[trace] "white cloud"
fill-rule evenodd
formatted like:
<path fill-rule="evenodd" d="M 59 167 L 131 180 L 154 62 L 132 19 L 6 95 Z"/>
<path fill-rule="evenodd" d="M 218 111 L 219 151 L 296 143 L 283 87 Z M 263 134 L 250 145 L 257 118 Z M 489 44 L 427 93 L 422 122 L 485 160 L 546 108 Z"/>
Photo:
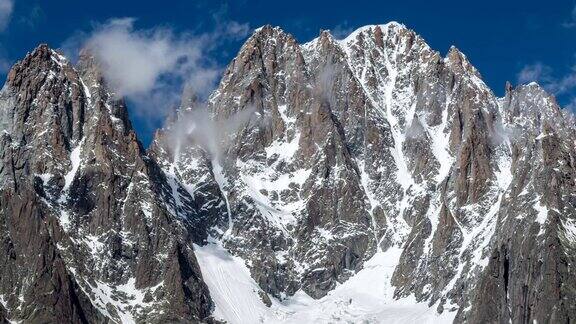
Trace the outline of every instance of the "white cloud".
<path fill-rule="evenodd" d="M 28 13 L 23 15 L 18 18 L 18 22 L 22 25 L 26 26 L 31 29 L 33 29 L 37 28 L 39 24 L 45 21 L 46 17 L 45 13 L 41 6 L 37 4 L 32 7 Z"/>
<path fill-rule="evenodd" d="M 575 5 L 571 12 L 570 19 L 562 24 L 563 27 L 568 28 L 572 28 L 576 27 L 576 7 Z"/>
<path fill-rule="evenodd" d="M 14 5 L 14 1 L 12 0 L 0 0 L 0 31 L 4 31 L 7 27 L 10 21 L 13 10 Z"/>
<path fill-rule="evenodd" d="M 567 73 L 559 77 L 552 76 L 552 68 L 541 63 L 536 63 L 534 64 L 524 66 L 518 74 L 518 83 L 538 82 L 549 91 L 556 95 L 562 95 L 576 88 L 576 65 Z"/>
<path fill-rule="evenodd" d="M 517 75 L 518 83 L 528 83 L 534 81 L 550 81 L 551 68 L 539 62 L 536 63 L 524 66 L 521 70 Z"/>
<path fill-rule="evenodd" d="M 548 91 L 556 96 L 561 96 L 566 97 L 567 95 L 570 101 L 566 107 L 571 109 L 576 108 L 576 97 L 571 96 L 571 91 L 576 90 L 576 65 L 565 74 L 557 77 L 552 74 L 552 68 L 539 62 L 534 64 L 524 66 L 517 75 L 518 83 L 526 83 L 534 81 L 537 82 Z"/>
<path fill-rule="evenodd" d="M 245 23 L 242 24 L 235 21 L 230 21 L 221 25 L 221 30 L 229 37 L 236 39 L 241 39 L 245 37 L 249 34 L 250 30 L 249 24 Z"/>
<path fill-rule="evenodd" d="M 210 15 L 215 26 L 215 30 L 211 33 L 212 37 L 216 35 L 222 37 L 234 39 L 238 40 L 243 38 L 247 36 L 251 29 L 248 23 L 241 23 L 228 19 L 228 5 L 224 5 Z"/>
<path fill-rule="evenodd" d="M 231 143 L 234 134 L 248 122 L 255 126 L 269 121 L 260 115 L 255 114 L 256 110 L 255 106 L 250 106 L 223 119 L 214 119 L 209 112 L 205 104 L 197 104 L 182 112 L 179 117 L 167 130 L 166 136 L 164 140 L 166 144 L 173 148 L 175 152 L 182 146 L 189 144 L 197 145 L 205 150 L 205 151 L 213 161 L 221 161 L 225 157 L 223 154 Z"/>
<path fill-rule="evenodd" d="M 572 97 L 568 103 L 565 107 L 567 109 L 573 112 L 576 112 L 576 97 Z"/>
<path fill-rule="evenodd" d="M 347 20 L 342 23 L 337 25 L 332 29 L 331 28 L 330 32 L 335 39 L 343 39 L 349 35 L 354 31 L 353 27 L 349 26 Z"/>
<path fill-rule="evenodd" d="M 4 73 L 8 72 L 11 68 L 13 64 L 12 60 L 11 60 L 4 56 L 1 56 L 0 59 L 0 73 Z"/>
<path fill-rule="evenodd" d="M 576 65 L 570 71 L 570 72 L 560 78 L 556 80 L 550 84 L 551 91 L 557 94 L 564 94 L 576 88 Z"/>
<path fill-rule="evenodd" d="M 98 60 L 101 64 L 106 77 L 120 96 L 140 95 L 151 91 L 161 86 L 161 77 L 185 77 L 192 74 L 198 70 L 202 70 L 201 63 L 204 45 L 201 38 L 196 38 L 185 35 L 177 36 L 170 29 L 162 28 L 157 28 L 146 30 L 134 30 L 134 18 L 124 18 L 120 19 L 114 19 L 99 27 L 87 40 L 85 46 Z M 208 84 L 214 80 L 208 80 Z"/>
<path fill-rule="evenodd" d="M 246 36 L 250 29 L 248 25 L 231 21 L 218 24 L 215 30 L 203 34 L 179 33 L 168 27 L 157 27 L 146 29 L 136 29 L 134 18 L 115 18 L 103 24 L 97 25 L 91 33 L 76 33 L 63 44 L 63 49 L 69 55 L 81 48 L 87 49 L 100 63 L 104 76 L 119 97 L 126 97 L 137 105 L 134 110 L 144 116 L 149 116 L 156 121 L 161 120 L 179 103 L 183 86 L 190 88 L 201 98 L 206 98 L 214 88 L 223 68 L 210 59 L 212 52 L 226 39 L 239 39 Z"/>

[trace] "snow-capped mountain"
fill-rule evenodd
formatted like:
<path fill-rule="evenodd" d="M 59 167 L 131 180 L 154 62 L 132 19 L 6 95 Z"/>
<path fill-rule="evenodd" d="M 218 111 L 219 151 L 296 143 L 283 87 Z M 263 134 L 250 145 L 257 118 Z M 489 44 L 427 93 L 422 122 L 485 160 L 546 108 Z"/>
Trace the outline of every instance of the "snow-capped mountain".
<path fill-rule="evenodd" d="M 3 130 L 0 147 L 0 234 L 0 320 L 19 322 L 219 322 L 240 323 L 373 322 L 570 322 L 576 320 L 576 283 L 574 271 L 576 240 L 575 178 L 576 128 L 573 117 L 559 108 L 554 99 L 536 84 L 506 86 L 505 98 L 496 97 L 463 53 L 453 46 L 445 57 L 429 47 L 421 37 L 402 24 L 364 26 L 340 41 L 326 31 L 304 45 L 278 27 L 265 26 L 255 31 L 226 70 L 219 85 L 205 105 L 185 96 L 176 116 L 157 134 L 148 152 L 142 148 L 128 120 L 125 105 L 106 84 L 94 59 L 86 52 L 76 67 L 47 46 L 41 46 L 13 68 L 0 95 L 0 120 Z"/>

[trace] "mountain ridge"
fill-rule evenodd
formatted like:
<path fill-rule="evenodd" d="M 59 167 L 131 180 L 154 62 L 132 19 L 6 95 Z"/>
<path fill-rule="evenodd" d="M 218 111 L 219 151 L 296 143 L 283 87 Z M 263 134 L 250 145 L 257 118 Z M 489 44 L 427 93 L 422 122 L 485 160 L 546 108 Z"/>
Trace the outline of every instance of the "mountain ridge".
<path fill-rule="evenodd" d="M 569 321 L 575 317 L 573 269 L 576 227 L 574 202 L 576 129 L 573 119 L 537 84 L 506 86 L 505 97 L 496 97 L 464 54 L 452 46 L 444 58 L 418 35 L 400 23 L 363 26 L 341 41 L 324 31 L 313 41 L 302 44 L 278 27 L 262 26 L 249 37 L 205 105 L 186 101 L 168 127 L 157 132 L 148 151 L 143 148 L 131 126 L 124 101 L 115 99 L 88 53 L 76 68 L 46 46 L 40 46 L 12 69 L 0 97 L 2 193 L 0 205 L 4 241 L 0 269 L 0 316 L 19 321 L 62 320 L 73 322 L 134 322 L 189 321 L 270 322 L 367 320 L 372 322 L 425 320 L 471 322 Z M 50 287 L 50 281 L 17 269 L 32 265 L 22 244 L 27 238 L 15 223 L 18 219 L 31 235 L 43 234 L 44 241 L 34 240 L 34 255 L 55 254 L 53 271 L 69 282 L 46 294 L 55 300 L 71 299 L 71 303 L 35 310 L 44 302 L 29 294 L 27 282 Z M 58 125 L 57 132 L 44 132 L 30 125 Z M 34 158 L 38 153 L 55 157 L 54 163 Z M 363 294 L 380 277 L 376 294 Z M 12 138 L 14 133 L 27 143 L 25 151 Z M 51 146 L 34 143 L 50 134 Z M 39 226 L 37 215 L 48 221 Z M 33 72 L 19 69 L 28 65 Z"/>

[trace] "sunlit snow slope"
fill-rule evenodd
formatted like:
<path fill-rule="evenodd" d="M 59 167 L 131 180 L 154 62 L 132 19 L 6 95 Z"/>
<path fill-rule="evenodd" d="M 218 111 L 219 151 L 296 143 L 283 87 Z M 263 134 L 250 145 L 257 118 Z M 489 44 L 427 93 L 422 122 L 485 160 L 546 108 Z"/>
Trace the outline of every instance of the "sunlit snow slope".
<path fill-rule="evenodd" d="M 379 252 L 366 262 L 363 269 L 350 279 L 333 290 L 326 296 L 316 301 L 301 291 L 282 301 L 273 298 L 271 307 L 266 306 L 259 295 L 261 290 L 251 276 L 249 270 L 241 258 L 233 256 L 217 243 L 210 243 L 204 246 L 195 246 L 196 254 L 205 281 L 208 286 L 215 305 L 214 317 L 232 324 L 265 323 L 330 323 L 339 322 L 358 323 L 362 322 L 377 323 L 452 323 L 455 313 L 445 312 L 440 315 L 425 303 L 419 303 L 412 298 L 406 298 L 398 300 L 393 299 L 394 289 L 391 285 L 390 280 L 402 250 L 392 248 L 385 252 Z"/>

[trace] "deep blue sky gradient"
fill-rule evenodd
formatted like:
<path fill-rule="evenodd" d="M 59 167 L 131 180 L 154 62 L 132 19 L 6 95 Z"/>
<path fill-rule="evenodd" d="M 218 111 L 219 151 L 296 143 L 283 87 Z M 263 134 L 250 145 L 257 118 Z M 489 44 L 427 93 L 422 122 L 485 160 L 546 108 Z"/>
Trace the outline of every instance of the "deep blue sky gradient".
<path fill-rule="evenodd" d="M 317 36 L 320 29 L 350 30 L 368 24 L 385 23 L 394 20 L 405 24 L 424 37 L 430 46 L 445 55 L 451 44 L 455 45 L 468 56 L 497 95 L 503 95 L 506 80 L 516 83 L 518 73 L 524 66 L 538 62 L 550 67 L 551 77 L 561 78 L 571 73 L 576 63 L 576 27 L 570 28 L 566 27 L 574 18 L 572 13 L 576 2 L 571 0 L 545 1 L 367 1 L 360 0 L 340 1 L 264 1 L 260 0 L 218 1 L 114 1 L 104 0 L 93 2 L 62 0 L 55 1 L 15 0 L 14 12 L 9 26 L 0 36 L 0 55 L 14 62 L 40 43 L 47 43 L 53 47 L 58 47 L 76 32 L 89 32 L 95 24 L 116 17 L 137 17 L 136 28 L 151 28 L 159 25 L 168 26 L 178 31 L 201 33 L 214 29 L 216 22 L 213 17 L 249 24 L 252 29 L 265 24 L 279 25 L 303 43 Z M 230 40 L 221 46 L 215 59 L 224 67 L 236 54 L 244 40 Z M 153 127 L 136 119 L 134 123 L 145 145 L 149 143 Z M 573 93 L 566 93 L 558 98 L 561 105 L 567 105 L 573 97 Z"/>

